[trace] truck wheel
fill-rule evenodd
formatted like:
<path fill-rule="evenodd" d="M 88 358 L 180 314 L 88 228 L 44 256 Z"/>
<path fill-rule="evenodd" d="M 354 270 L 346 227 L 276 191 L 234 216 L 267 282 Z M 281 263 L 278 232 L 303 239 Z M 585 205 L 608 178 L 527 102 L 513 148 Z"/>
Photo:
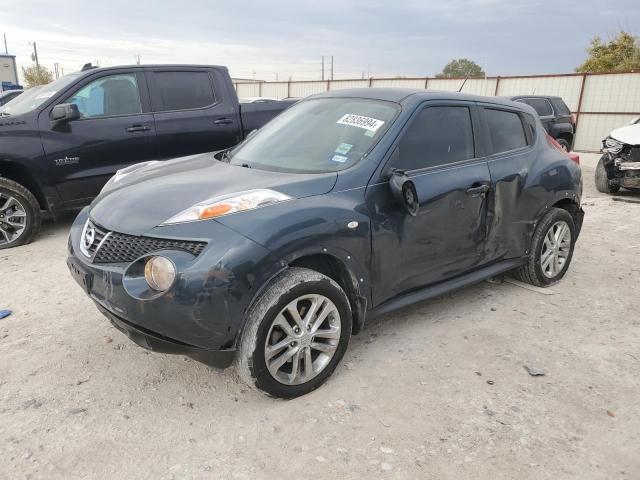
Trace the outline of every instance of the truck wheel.
<path fill-rule="evenodd" d="M 310 392 L 322 385 L 332 373 L 344 355 L 351 335 L 352 317 L 349 301 L 340 286 L 330 278 L 318 272 L 303 268 L 290 268 L 278 276 L 254 303 L 248 312 L 236 361 L 239 374 L 245 382 L 271 396 L 282 398 L 294 398 Z"/>
<path fill-rule="evenodd" d="M 20 184 L 12 180 L 0 177 L 0 249 L 4 249 L 26 244 L 31 243 L 39 231 L 41 222 L 40 213 L 40 208 L 38 202 L 32 193 Z"/>
<path fill-rule="evenodd" d="M 612 181 L 608 179 L 607 173 L 604 164 L 604 156 L 602 156 L 598 162 L 595 172 L 595 185 L 598 191 L 604 193 L 610 193 L 608 194 L 616 193 L 620 190 L 620 186 L 618 182 Z"/>
<path fill-rule="evenodd" d="M 575 230 L 573 219 L 567 211 L 559 208 L 553 208 L 544 216 L 537 226 L 532 239 L 529 257 L 526 264 L 521 267 L 516 271 L 516 275 L 523 281 L 539 287 L 545 287 L 557 282 L 565 275 L 572 258 L 574 248 Z"/>
<path fill-rule="evenodd" d="M 570 151 L 570 147 L 569 143 L 566 139 L 562 138 L 555 139 L 564 151 L 568 152 Z"/>

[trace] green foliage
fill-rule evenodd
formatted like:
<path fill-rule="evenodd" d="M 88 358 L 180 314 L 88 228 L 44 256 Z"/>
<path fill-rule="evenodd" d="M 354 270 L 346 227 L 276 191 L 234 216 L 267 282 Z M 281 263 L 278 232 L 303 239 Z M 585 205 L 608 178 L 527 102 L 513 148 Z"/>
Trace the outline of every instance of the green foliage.
<path fill-rule="evenodd" d="M 617 72 L 635 70 L 640 70 L 640 46 L 637 38 L 625 31 L 621 31 L 615 38 L 605 43 L 597 36 L 591 40 L 590 47 L 586 50 L 589 56 L 587 60 L 575 70 L 578 72 L 585 73 L 596 73 Z"/>
<path fill-rule="evenodd" d="M 456 59 L 449 62 L 443 69 L 442 73 L 436 75 L 437 78 L 465 78 L 484 77 L 485 73 L 480 66 L 473 61 L 465 58 L 460 59 Z"/>
<path fill-rule="evenodd" d="M 41 65 L 38 68 L 35 64 L 27 68 L 23 67 L 22 69 L 25 86 L 28 88 L 35 86 L 48 84 L 53 81 L 53 75 L 50 70 L 45 67 Z"/>

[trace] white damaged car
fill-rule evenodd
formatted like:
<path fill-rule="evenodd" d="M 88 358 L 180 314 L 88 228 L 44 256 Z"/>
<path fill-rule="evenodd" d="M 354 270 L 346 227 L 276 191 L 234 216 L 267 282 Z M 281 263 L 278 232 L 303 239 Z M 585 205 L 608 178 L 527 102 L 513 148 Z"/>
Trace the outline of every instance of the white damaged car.
<path fill-rule="evenodd" d="M 608 137 L 603 140 L 602 150 L 603 154 L 597 165 L 595 176 L 595 182 L 597 190 L 604 193 L 616 193 L 622 188 L 633 190 L 640 190 L 640 117 L 633 119 L 630 125 L 613 130 Z"/>

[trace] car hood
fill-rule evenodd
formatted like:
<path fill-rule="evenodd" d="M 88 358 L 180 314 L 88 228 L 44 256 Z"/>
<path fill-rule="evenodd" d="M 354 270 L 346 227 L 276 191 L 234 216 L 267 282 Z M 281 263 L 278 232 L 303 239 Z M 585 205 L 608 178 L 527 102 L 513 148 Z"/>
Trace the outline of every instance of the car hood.
<path fill-rule="evenodd" d="M 615 129 L 610 133 L 610 137 L 623 143 L 628 144 L 633 146 L 640 145 L 640 124 L 634 124 Z"/>
<path fill-rule="evenodd" d="M 240 167 L 216 160 L 211 153 L 166 161 L 143 164 L 115 182 L 110 182 L 92 204 L 90 214 L 92 220 L 106 229 L 134 235 L 141 235 L 159 225 L 168 219 L 197 203 L 212 197 L 259 188 L 269 188 L 283 193 L 295 198 L 300 198 L 328 193 L 334 187 L 337 177 L 337 173 L 315 174 L 298 174 L 274 172 Z"/>

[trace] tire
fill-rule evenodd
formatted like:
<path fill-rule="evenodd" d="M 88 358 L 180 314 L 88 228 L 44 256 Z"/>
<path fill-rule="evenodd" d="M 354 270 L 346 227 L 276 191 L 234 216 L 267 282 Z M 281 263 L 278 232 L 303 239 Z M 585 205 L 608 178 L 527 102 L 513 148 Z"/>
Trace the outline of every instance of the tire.
<path fill-rule="evenodd" d="M 562 138 L 557 138 L 556 140 L 560 146 L 561 146 L 564 151 L 569 152 L 570 150 L 570 145 L 568 141 L 566 139 Z"/>
<path fill-rule="evenodd" d="M 538 224 L 533 235 L 529 257 L 525 265 L 516 270 L 516 275 L 520 280 L 538 287 L 546 287 L 559 281 L 565 274 L 570 264 L 573 254 L 576 235 L 572 216 L 565 210 L 558 208 L 553 208 L 546 214 Z M 564 257 L 555 262 L 554 250 L 550 246 L 547 236 L 552 228 L 554 233 L 558 233 L 561 225 L 566 225 L 569 231 L 569 244 L 561 241 L 557 251 L 557 257 Z M 551 266 L 542 260 L 548 260 L 551 250 Z"/>
<path fill-rule="evenodd" d="M 617 193 L 620 189 L 619 183 L 610 181 L 608 178 L 606 169 L 604 165 L 604 160 L 605 156 L 602 156 L 598 162 L 595 172 L 595 185 L 598 191 L 602 193 L 610 193 L 608 194 Z"/>
<path fill-rule="evenodd" d="M 271 396 L 279 398 L 294 398 L 313 391 L 325 382 L 333 372 L 345 353 L 351 336 L 352 318 L 350 305 L 346 294 L 336 282 L 321 273 L 303 268 L 290 268 L 278 276 L 255 301 L 248 311 L 236 361 L 236 367 L 240 376 L 249 386 L 254 387 Z M 302 324 L 296 324 L 291 314 L 282 312 L 293 305 L 300 314 Z M 314 315 L 308 320 L 305 316 L 315 297 L 317 304 Z M 307 351 L 311 357 L 311 370 L 307 370 Z M 311 330 L 304 331 L 305 319 L 311 324 Z M 286 357 L 287 361 L 276 368 L 277 363 Z M 284 320 L 288 326 L 288 334 L 282 326 Z M 268 353 L 268 345 L 277 347 Z M 323 350 L 332 350 L 331 356 Z M 298 367 L 294 375 L 294 362 Z M 319 325 L 314 325 L 314 320 L 320 321 Z M 327 312 L 326 318 L 320 319 Z"/>
<path fill-rule="evenodd" d="M 32 242 L 38 233 L 41 225 L 40 207 L 34 195 L 22 185 L 12 180 L 0 177 L 0 249 L 5 249 L 27 244 Z"/>

